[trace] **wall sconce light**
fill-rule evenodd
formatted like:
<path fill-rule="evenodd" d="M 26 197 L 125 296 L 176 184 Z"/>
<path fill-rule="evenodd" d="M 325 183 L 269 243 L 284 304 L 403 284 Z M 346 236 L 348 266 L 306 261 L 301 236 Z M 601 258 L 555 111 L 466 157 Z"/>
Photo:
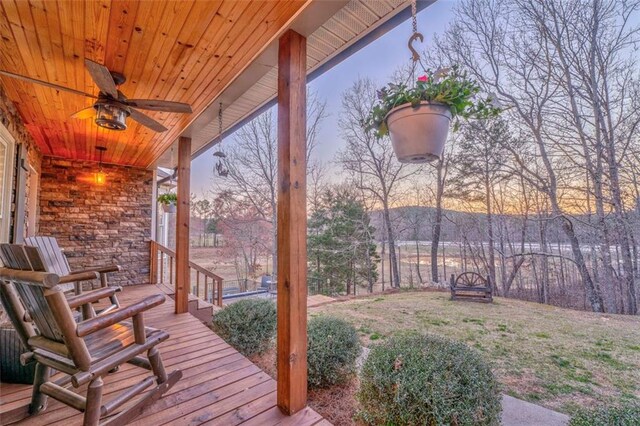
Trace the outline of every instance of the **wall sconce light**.
<path fill-rule="evenodd" d="M 107 148 L 103 146 L 97 146 L 96 148 L 99 152 L 99 168 L 98 172 L 94 173 L 94 182 L 98 185 L 104 185 L 106 182 L 106 173 L 103 172 L 102 165 L 102 156 L 103 152 L 107 150 Z"/>

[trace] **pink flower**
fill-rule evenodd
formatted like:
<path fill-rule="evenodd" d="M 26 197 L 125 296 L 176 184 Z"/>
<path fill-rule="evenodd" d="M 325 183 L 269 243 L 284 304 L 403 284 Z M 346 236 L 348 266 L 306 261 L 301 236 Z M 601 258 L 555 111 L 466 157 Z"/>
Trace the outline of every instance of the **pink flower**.
<path fill-rule="evenodd" d="M 425 75 L 418 77 L 417 81 L 420 82 L 426 82 L 428 81 L 428 77 Z"/>

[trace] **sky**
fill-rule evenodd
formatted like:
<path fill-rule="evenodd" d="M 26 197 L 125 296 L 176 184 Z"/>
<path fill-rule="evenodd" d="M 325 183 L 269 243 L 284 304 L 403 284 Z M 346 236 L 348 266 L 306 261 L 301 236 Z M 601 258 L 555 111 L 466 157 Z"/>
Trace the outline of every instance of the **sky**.
<path fill-rule="evenodd" d="M 409 19 L 399 25 L 308 84 L 308 91 L 316 92 L 319 98 L 326 101 L 328 117 L 323 121 L 319 132 L 317 147 L 313 155 L 338 173 L 341 169 L 332 163 L 336 154 L 345 144 L 340 135 L 337 123 L 340 115 L 342 94 L 360 77 L 369 77 L 381 87 L 386 84 L 389 76 L 399 67 L 410 59 L 410 53 L 407 47 L 407 42 L 412 33 L 411 20 Z M 433 41 L 434 34 L 443 32 L 452 18 L 456 0 L 439 0 L 418 13 L 418 30 L 425 36 L 424 44 L 414 44 L 420 51 Z M 192 161 L 191 182 L 192 193 L 199 197 L 205 196 L 213 185 L 213 179 L 222 179 L 212 172 L 215 164 L 212 148 Z M 225 140 L 225 144 L 233 142 L 233 134 Z"/>

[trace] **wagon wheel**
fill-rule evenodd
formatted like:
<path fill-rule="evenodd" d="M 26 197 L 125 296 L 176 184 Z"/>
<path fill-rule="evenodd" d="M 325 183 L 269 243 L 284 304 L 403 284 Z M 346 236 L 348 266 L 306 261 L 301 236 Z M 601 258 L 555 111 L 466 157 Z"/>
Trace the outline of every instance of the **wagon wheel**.
<path fill-rule="evenodd" d="M 483 276 L 477 273 L 473 272 L 467 272 L 460 274 L 457 278 L 455 283 L 456 287 L 460 287 L 464 286 L 471 287 L 477 287 L 486 286 L 486 281 Z"/>

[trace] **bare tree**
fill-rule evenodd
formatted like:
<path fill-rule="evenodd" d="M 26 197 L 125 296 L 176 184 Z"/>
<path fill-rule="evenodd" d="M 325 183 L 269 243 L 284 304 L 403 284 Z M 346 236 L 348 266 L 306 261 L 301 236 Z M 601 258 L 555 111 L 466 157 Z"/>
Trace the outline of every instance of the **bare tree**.
<path fill-rule="evenodd" d="M 508 117 L 514 120 L 521 134 L 521 139 L 532 141 L 531 148 L 536 160 L 533 164 L 524 161 L 518 150 L 511 148 L 517 166 L 514 171 L 519 173 L 540 192 L 548 197 L 552 216 L 561 222 L 563 230 L 569 240 L 591 307 L 595 311 L 602 312 L 604 307 L 598 282 L 594 280 L 587 267 L 573 219 L 567 212 L 562 197 L 564 190 L 563 186 L 571 177 L 566 166 L 567 146 L 562 144 L 567 139 L 555 133 L 550 125 L 557 117 L 553 108 L 561 102 L 567 102 L 562 92 L 562 85 L 552 78 L 557 71 L 558 53 L 527 8 L 541 3 L 533 0 L 467 0 L 457 8 L 456 22 L 436 44 L 438 55 L 455 63 L 461 63 L 484 87 L 509 108 Z M 574 9 L 584 9 L 576 3 Z"/>
<path fill-rule="evenodd" d="M 487 255 L 487 271 L 493 285 L 498 289 L 495 254 L 496 252 L 494 214 L 496 200 L 494 194 L 500 182 L 508 178 L 510 174 L 505 167 L 509 161 L 510 153 L 504 146 L 511 145 L 511 149 L 517 149 L 516 143 L 512 139 L 508 125 L 505 119 L 496 118 L 491 120 L 480 120 L 464 123 L 461 130 L 461 135 L 454 161 L 455 175 L 451 178 L 452 192 L 455 197 L 462 197 L 469 201 L 482 203 L 486 214 L 486 240 L 488 244 Z"/>
<path fill-rule="evenodd" d="M 217 184 L 221 190 L 230 190 L 235 197 L 251 204 L 259 217 L 271 224 L 271 244 L 272 270 L 277 271 L 277 178 L 278 174 L 277 161 L 277 129 L 273 110 L 269 110 L 248 123 L 238 131 L 229 148 L 225 150 L 224 166 L 228 171 L 227 179 L 216 179 Z M 326 103 L 318 98 L 316 94 L 309 93 L 307 103 L 307 160 L 308 164 L 315 147 L 320 126 L 326 115 Z"/>

